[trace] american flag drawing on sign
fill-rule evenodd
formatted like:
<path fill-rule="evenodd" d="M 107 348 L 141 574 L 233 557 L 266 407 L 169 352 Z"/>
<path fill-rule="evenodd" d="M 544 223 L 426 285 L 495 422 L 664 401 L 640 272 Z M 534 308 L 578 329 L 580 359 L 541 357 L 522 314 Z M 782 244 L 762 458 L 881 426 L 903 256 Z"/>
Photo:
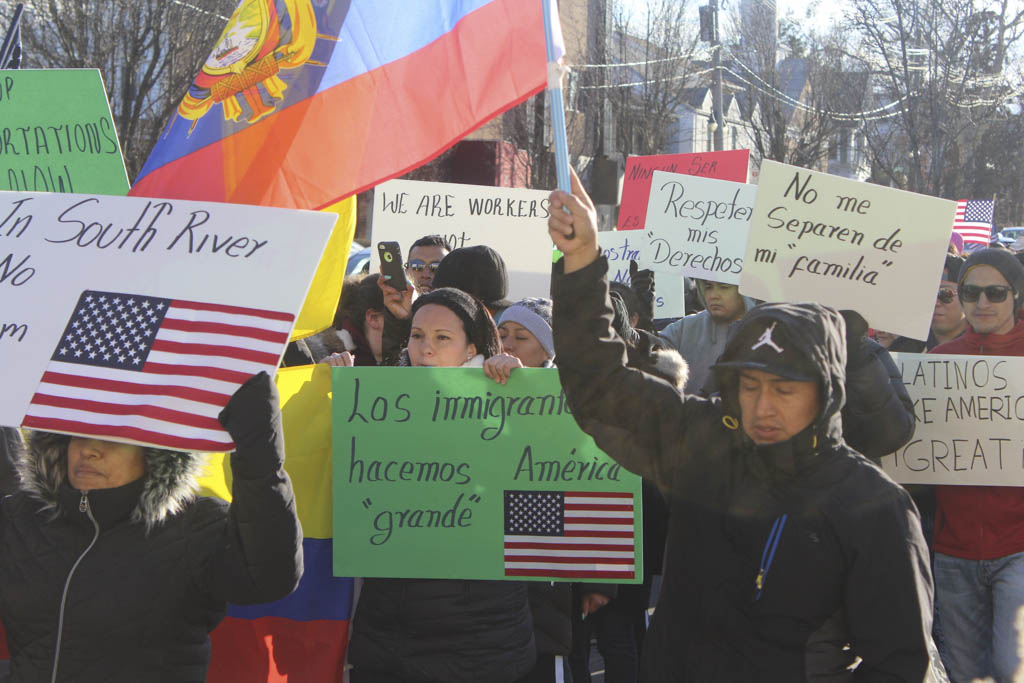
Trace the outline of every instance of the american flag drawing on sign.
<path fill-rule="evenodd" d="M 504 567 L 506 576 L 574 578 L 632 579 L 635 575 L 634 501 L 632 492 L 582 492 L 504 491 Z"/>
<path fill-rule="evenodd" d="M 962 235 L 965 244 L 974 243 L 990 245 L 994 212 L 994 200 L 958 200 L 953 227 L 953 231 Z"/>
<path fill-rule="evenodd" d="M 238 386 L 263 369 L 273 374 L 295 318 L 293 314 L 234 306 L 87 290 L 80 297 L 28 408 L 23 425 L 31 428 L 128 439 L 179 450 L 229 451 L 235 446 L 216 418 Z"/>

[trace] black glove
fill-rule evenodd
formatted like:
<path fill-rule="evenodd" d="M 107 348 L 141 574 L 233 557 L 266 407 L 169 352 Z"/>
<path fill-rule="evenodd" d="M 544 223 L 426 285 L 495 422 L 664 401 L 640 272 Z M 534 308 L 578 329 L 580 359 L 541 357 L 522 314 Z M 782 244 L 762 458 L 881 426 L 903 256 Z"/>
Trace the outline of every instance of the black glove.
<path fill-rule="evenodd" d="M 267 372 L 263 371 L 252 377 L 237 389 L 224 409 L 218 414 L 218 419 L 231 436 L 236 445 L 236 452 L 241 452 L 254 447 L 264 446 L 281 438 L 283 454 L 283 432 L 281 422 L 280 401 L 277 389 Z"/>
<path fill-rule="evenodd" d="M 645 308 L 644 312 L 647 319 L 653 321 L 654 317 L 655 289 L 655 280 L 654 271 L 648 269 L 640 270 L 636 260 L 630 260 L 630 284 L 631 288 L 639 297 Z"/>
<path fill-rule="evenodd" d="M 852 310 L 841 310 L 840 313 L 845 320 L 846 334 L 847 361 L 846 366 L 848 371 L 852 368 L 859 368 L 873 356 L 873 349 L 871 345 L 866 343 L 869 326 L 865 318 L 857 312 Z"/>

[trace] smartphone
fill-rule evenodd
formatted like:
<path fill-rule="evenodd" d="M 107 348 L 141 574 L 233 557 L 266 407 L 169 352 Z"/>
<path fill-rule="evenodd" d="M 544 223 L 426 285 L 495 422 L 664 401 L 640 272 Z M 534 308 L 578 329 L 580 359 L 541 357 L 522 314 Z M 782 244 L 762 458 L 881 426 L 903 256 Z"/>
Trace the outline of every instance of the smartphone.
<path fill-rule="evenodd" d="M 390 276 L 386 282 L 400 291 L 405 291 L 408 287 L 408 283 L 405 277 L 400 247 L 398 242 L 392 241 L 378 242 L 378 248 L 381 266 L 381 272 L 385 275 Z"/>

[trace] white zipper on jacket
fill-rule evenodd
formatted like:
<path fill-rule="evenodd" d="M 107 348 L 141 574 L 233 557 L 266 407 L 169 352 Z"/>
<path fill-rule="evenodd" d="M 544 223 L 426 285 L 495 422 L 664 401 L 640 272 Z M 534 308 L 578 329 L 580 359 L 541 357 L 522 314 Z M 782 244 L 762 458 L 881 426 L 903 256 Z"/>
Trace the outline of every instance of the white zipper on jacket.
<path fill-rule="evenodd" d="M 65 608 L 70 582 L 76 570 L 80 563 L 96 543 L 100 534 L 100 528 L 92 513 L 87 496 L 87 492 L 83 492 L 79 505 L 79 512 L 87 515 L 94 527 L 94 534 L 93 539 L 77 559 L 70 570 L 64 585 L 59 614 L 57 637 L 54 660 L 52 670 L 51 683 L 56 683 L 57 679 L 58 667 L 62 637 Z"/>

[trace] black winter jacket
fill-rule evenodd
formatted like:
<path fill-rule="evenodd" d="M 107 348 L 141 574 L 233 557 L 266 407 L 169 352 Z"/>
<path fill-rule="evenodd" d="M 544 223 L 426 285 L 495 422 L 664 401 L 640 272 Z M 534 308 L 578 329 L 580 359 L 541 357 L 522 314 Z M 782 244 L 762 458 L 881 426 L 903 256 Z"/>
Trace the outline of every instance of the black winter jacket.
<path fill-rule="evenodd" d="M 302 572 L 301 530 L 296 517 L 291 483 L 283 469 L 283 443 L 276 391 L 264 372 L 239 389 L 220 417 L 238 446 L 231 458 L 233 502 L 193 496 L 204 461 L 199 455 L 145 448 L 147 472 L 142 479 L 125 486 L 82 493 L 71 488 L 67 480 L 67 436 L 36 431 L 20 464 L 23 488 L 0 504 L 0 612 L 11 653 L 11 681 L 18 683 L 49 683 L 56 667 L 56 680 L 76 683 L 205 682 L 210 650 L 208 634 L 224 616 L 227 601 L 241 604 L 271 601 L 285 596 L 295 589 Z"/>
<path fill-rule="evenodd" d="M 747 313 L 750 321 L 765 315 L 796 327 L 800 349 L 821 370 L 822 410 L 816 421 L 789 441 L 756 447 L 739 428 L 735 377 L 722 373 L 722 399 L 681 396 L 665 382 L 624 366 L 624 346 L 609 330 L 612 314 L 608 299 L 604 258 L 568 276 L 557 263 L 552 283 L 556 356 L 565 393 L 577 422 L 606 452 L 630 470 L 655 482 L 669 501 L 670 515 L 663 588 L 642 657 L 642 680 L 655 682 L 860 681 L 928 681 L 932 586 L 927 554 L 916 511 L 905 491 L 842 441 L 839 413 L 844 401 L 845 344 L 842 318 L 832 310 L 812 304 L 768 307 Z M 788 515 L 759 599 L 756 583 L 772 529 L 783 513 Z M 864 659 L 853 672 L 846 670 L 856 656 Z M 737 350 L 727 345 L 723 361 Z"/>
<path fill-rule="evenodd" d="M 365 579 L 355 614 L 348 659 L 359 672 L 385 674 L 400 680 L 437 683 L 502 683 L 516 680 L 531 670 L 536 658 L 533 628 L 525 583 L 475 580 L 397 579 Z"/>

